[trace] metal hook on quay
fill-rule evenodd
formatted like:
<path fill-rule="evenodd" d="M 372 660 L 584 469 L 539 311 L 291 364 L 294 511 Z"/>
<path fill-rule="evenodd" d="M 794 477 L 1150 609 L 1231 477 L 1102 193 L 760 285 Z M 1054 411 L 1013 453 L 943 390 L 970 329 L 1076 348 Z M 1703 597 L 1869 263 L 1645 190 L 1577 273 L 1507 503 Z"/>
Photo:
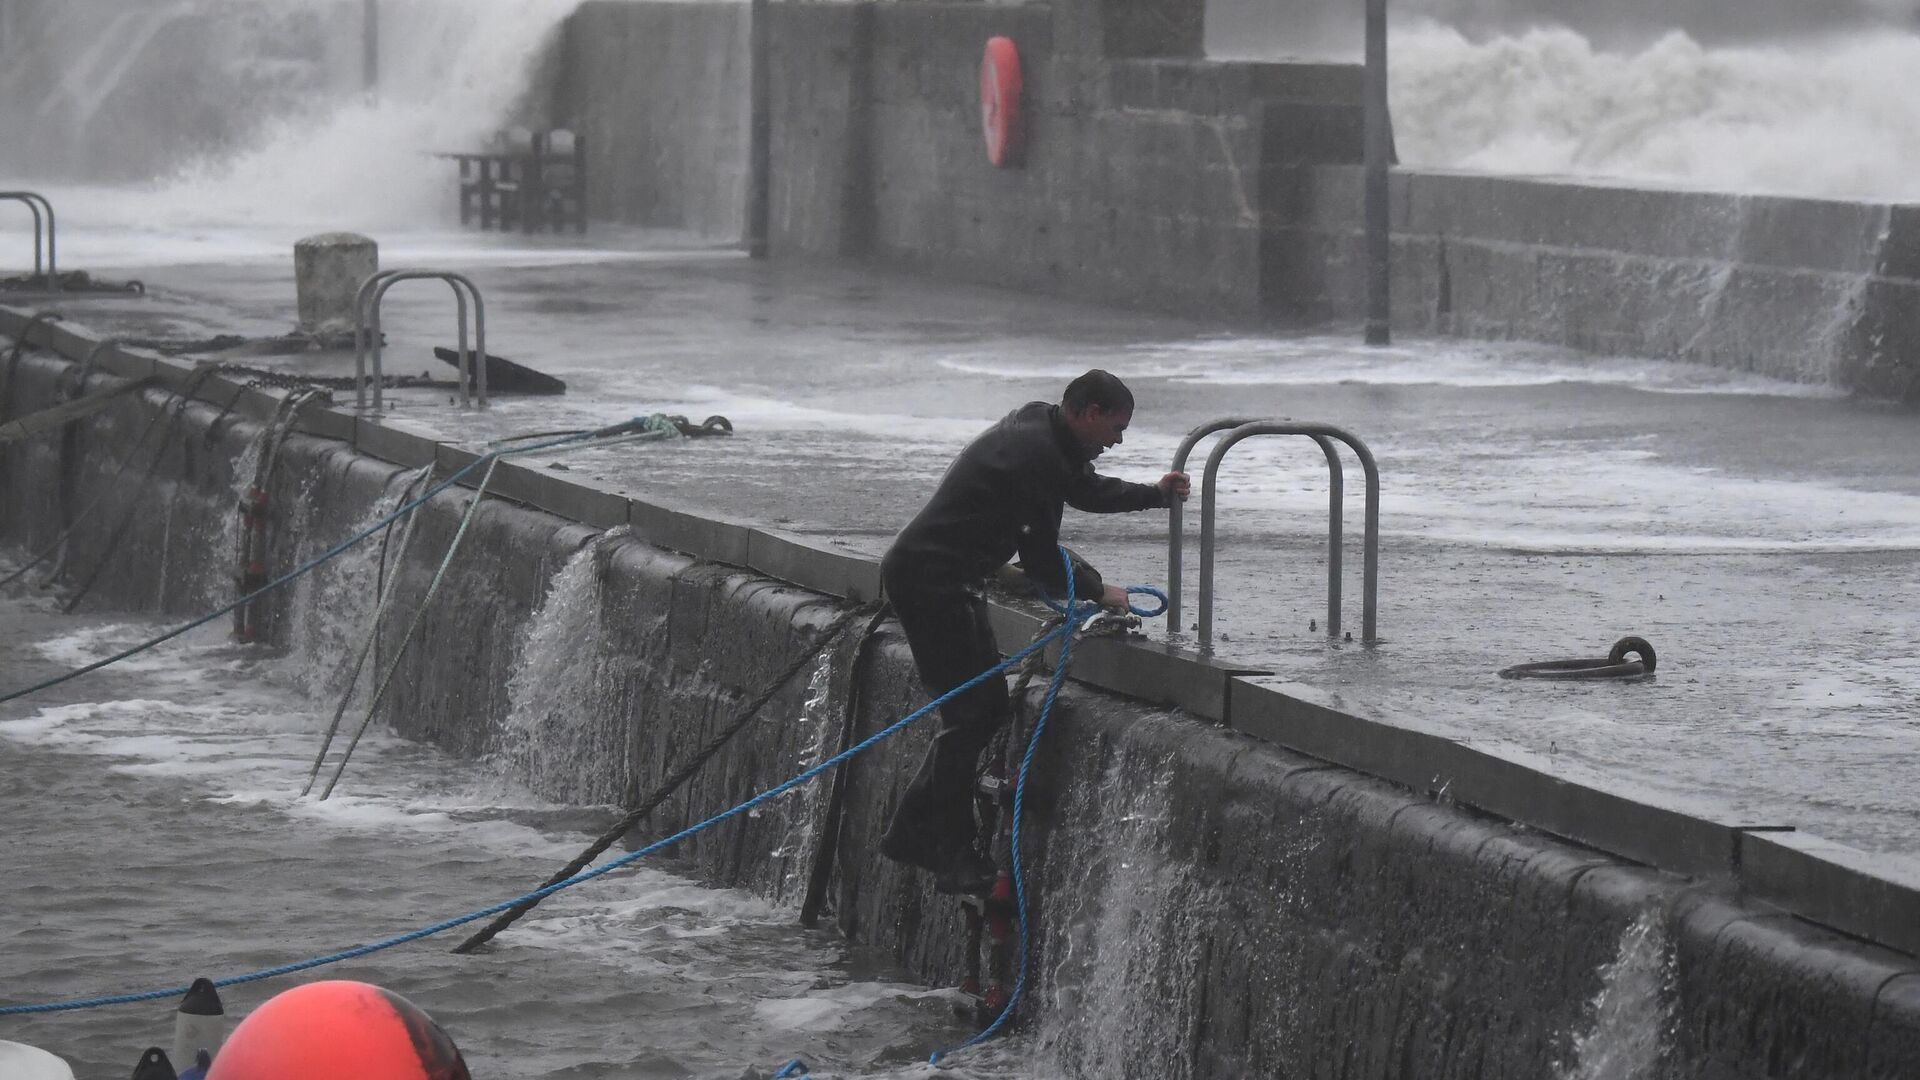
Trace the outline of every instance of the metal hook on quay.
<path fill-rule="evenodd" d="M 1636 680 L 1651 678 L 1656 671 L 1657 659 L 1653 646 L 1644 638 L 1630 635 L 1620 639 L 1614 644 L 1605 658 L 1553 660 L 1518 664 L 1500 670 L 1497 675 L 1506 679 L 1573 680 L 1599 680 L 1603 679 Z"/>

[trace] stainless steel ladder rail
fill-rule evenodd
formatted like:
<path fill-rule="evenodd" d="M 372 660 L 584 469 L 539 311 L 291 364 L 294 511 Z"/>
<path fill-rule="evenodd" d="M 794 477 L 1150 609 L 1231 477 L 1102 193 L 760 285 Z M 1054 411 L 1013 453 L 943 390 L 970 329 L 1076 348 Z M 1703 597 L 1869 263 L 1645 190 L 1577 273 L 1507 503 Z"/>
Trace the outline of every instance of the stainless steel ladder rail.
<path fill-rule="evenodd" d="M 476 394 L 481 408 L 488 406 L 485 366 L 486 347 L 484 313 L 484 301 L 476 285 L 464 275 L 445 271 L 413 269 L 396 269 L 377 272 L 362 283 L 356 295 L 356 408 L 365 409 L 368 359 L 371 355 L 373 384 L 373 412 L 380 413 L 384 405 L 383 348 L 380 311 L 386 291 L 404 280 L 429 279 L 446 281 L 454 293 L 458 325 L 457 358 L 463 407 L 470 407 Z M 468 350 L 467 296 L 473 300 L 475 351 Z"/>
<path fill-rule="evenodd" d="M 1329 468 L 1328 635 L 1337 637 L 1341 623 L 1344 475 L 1337 451 L 1325 436 L 1311 436 L 1326 456 Z M 1176 630 L 1180 627 L 1183 568 L 1184 504 L 1177 502 L 1169 508 L 1168 599 L 1168 626 Z M 1200 440 L 1213 433 L 1261 422 L 1259 418 L 1228 417 L 1209 421 L 1190 432 L 1176 451 L 1170 471 L 1183 472 L 1191 452 Z M 1283 418 L 1268 422 L 1285 422 Z"/>
<path fill-rule="evenodd" d="M 1258 435 L 1299 435 L 1314 439 L 1328 459 L 1332 489 L 1329 519 L 1329 637 L 1339 633 L 1340 585 L 1340 549 L 1343 529 L 1340 504 L 1343 493 L 1343 478 L 1333 441 L 1345 443 L 1360 460 L 1366 481 L 1363 568 L 1362 641 L 1371 644 L 1377 640 L 1377 596 L 1379 480 L 1377 465 L 1369 448 L 1356 436 L 1332 425 L 1273 420 L 1247 422 L 1235 427 L 1214 446 L 1203 469 L 1201 518 L 1202 522 L 1198 609 L 1199 641 L 1203 650 L 1211 647 L 1212 601 L 1218 468 L 1228 449 L 1244 439 Z"/>
<path fill-rule="evenodd" d="M 1166 581 L 1167 603 L 1167 627 L 1176 633 L 1181 628 L 1184 527 L 1184 500 L 1173 500 L 1169 506 L 1168 569 Z M 1207 422 L 1191 430 L 1178 447 L 1169 468 L 1169 472 L 1184 472 L 1192 451 L 1202 439 L 1211 434 L 1258 421 L 1256 417 L 1222 417 Z"/>
<path fill-rule="evenodd" d="M 34 275 L 41 277 L 49 291 L 58 289 L 56 220 L 52 205 L 44 196 L 28 191 L 0 191 L 0 201 L 17 201 L 26 204 L 34 217 Z M 43 271 L 42 254 L 42 214 L 44 210 L 46 263 Z"/>

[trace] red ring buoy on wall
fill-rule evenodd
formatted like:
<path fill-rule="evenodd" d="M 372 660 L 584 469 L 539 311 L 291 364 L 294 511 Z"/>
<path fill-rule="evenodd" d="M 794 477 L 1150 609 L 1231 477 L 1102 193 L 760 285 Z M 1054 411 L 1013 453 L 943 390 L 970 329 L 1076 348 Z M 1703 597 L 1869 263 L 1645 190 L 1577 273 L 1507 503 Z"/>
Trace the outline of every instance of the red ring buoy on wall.
<path fill-rule="evenodd" d="M 1004 167 L 1018 162 L 1021 145 L 1021 107 L 1022 79 L 1018 50 L 1011 38 L 996 36 L 987 40 L 980 73 L 982 123 L 988 158 L 993 166 Z"/>

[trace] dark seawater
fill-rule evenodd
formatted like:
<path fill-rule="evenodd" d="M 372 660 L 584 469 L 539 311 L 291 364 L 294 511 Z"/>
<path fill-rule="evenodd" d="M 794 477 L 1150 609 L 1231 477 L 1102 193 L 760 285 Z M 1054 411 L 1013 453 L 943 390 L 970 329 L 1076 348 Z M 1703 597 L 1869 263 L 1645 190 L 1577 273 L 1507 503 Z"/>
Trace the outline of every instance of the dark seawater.
<path fill-rule="evenodd" d="M 0 1003 L 24 1004 L 147 990 L 253 971 L 392 936 L 531 890 L 617 816 L 613 808 L 552 805 L 509 780 L 501 763 L 460 760 L 377 731 L 361 746 L 339 791 L 326 803 L 297 797 L 333 699 L 306 695 L 294 659 L 266 657 L 229 644 L 212 628 L 27 700 L 0 705 L 0 881 Z M 240 1015 L 300 980 L 350 977 L 401 992 L 435 1017 L 460 1045 L 476 1078 L 762 1078 L 798 1054 L 821 1076 L 884 1078 L 934 1075 L 924 1056 L 967 1037 L 948 992 L 929 992 L 830 933 L 800 930 L 791 911 L 739 891 L 706 888 L 664 865 L 622 870 L 551 898 L 481 955 L 460 958 L 447 952 L 471 927 L 310 972 L 227 989 L 228 1013 Z M 45 593 L 0 597 L 0 686 L 10 689 L 92 660 L 152 635 L 161 624 L 135 619 L 60 616 Z M 125 1076 L 145 1046 L 171 1044 L 173 1001 L 0 1019 L 0 1038 L 41 1046 L 69 1058 L 80 1078 Z M 958 1058 L 941 1076 L 1041 1076 L 1054 1070 L 1025 1061 L 1016 1042 Z"/>

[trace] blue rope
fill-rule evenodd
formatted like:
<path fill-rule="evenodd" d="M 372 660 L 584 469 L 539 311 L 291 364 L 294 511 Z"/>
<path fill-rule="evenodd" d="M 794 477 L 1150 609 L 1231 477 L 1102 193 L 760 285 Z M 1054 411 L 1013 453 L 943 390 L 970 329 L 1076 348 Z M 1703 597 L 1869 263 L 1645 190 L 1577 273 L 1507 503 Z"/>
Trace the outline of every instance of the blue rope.
<path fill-rule="evenodd" d="M 1028 981 L 1030 930 L 1021 854 L 1024 795 L 1033 761 L 1069 664 L 1076 620 L 1068 619 L 1063 625 L 1064 633 L 1055 632 L 1061 639 L 1061 652 L 1034 728 L 1029 737 L 1018 775 L 1013 808 L 1011 851 L 1013 877 L 1020 930 L 1019 968 L 1014 989 L 1007 1003 L 989 1026 L 958 1046 L 930 1054 L 929 1065 L 938 1065 L 944 1057 L 976 1045 L 992 1037 L 1008 1023 L 1022 998 Z M 1062 547 L 1062 558 L 1067 564 L 1067 600 L 1063 611 L 1075 610 L 1075 592 L 1071 561 Z"/>
<path fill-rule="evenodd" d="M 216 988 L 238 985 L 302 971 L 366 955 L 423 938 L 526 904 L 620 868 L 766 803 L 854 757 L 909 726 L 949 700 L 1009 668 L 1059 638 L 1069 641 L 1074 625 L 1069 622 L 887 728 L 781 784 L 712 817 L 618 859 L 530 893 L 405 934 L 319 957 L 213 981 Z M 189 987 L 181 987 L 45 1004 L 0 1007 L 0 1016 L 68 1011 L 184 996 Z"/>
<path fill-rule="evenodd" d="M 1125 590 L 1129 596 L 1138 595 L 1150 596 L 1158 600 L 1159 607 L 1149 610 L 1129 603 L 1129 612 L 1143 618 L 1153 618 L 1164 614 L 1169 604 L 1168 596 L 1160 589 L 1144 585 L 1130 585 Z M 1041 600 L 1052 610 L 1059 614 L 1066 614 L 1070 606 L 1073 606 L 1074 588 L 1071 572 L 1068 573 L 1069 599 L 1067 604 L 1062 604 L 1054 600 L 1038 582 L 1034 581 L 1034 587 Z"/>
<path fill-rule="evenodd" d="M 808 1075 L 811 1071 L 798 1057 L 791 1060 L 773 1074 L 770 1080 L 784 1080 L 788 1078 Z"/>
<path fill-rule="evenodd" d="M 590 439 L 623 434 L 631 430 L 649 430 L 650 417 L 636 419 L 595 431 L 578 433 L 528 447 L 487 453 L 455 472 L 447 479 L 366 529 L 298 568 L 227 605 L 162 635 L 107 658 L 0 697 L 0 703 L 10 702 L 66 682 L 136 655 L 199 627 L 302 576 L 368 538 L 447 488 L 474 469 L 495 459 L 535 452 Z"/>

